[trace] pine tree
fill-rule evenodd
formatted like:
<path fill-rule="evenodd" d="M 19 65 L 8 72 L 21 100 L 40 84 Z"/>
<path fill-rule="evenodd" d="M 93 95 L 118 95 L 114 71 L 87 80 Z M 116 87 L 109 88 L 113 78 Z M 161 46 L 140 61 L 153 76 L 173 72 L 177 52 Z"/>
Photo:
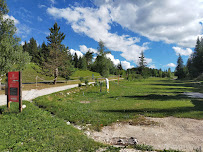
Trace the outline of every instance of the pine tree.
<path fill-rule="evenodd" d="M 93 58 L 93 52 L 89 52 L 91 51 L 89 49 L 88 52 L 87 51 L 85 55 L 84 55 L 86 59 L 86 64 L 88 69 L 91 69 L 91 66 Z"/>
<path fill-rule="evenodd" d="M 196 77 L 202 74 L 203 72 L 203 40 L 201 37 L 201 41 L 198 37 L 196 44 L 194 51 L 194 52 L 191 57 L 191 58 L 188 59 L 189 64 L 188 67 L 189 73 L 191 77 Z"/>
<path fill-rule="evenodd" d="M 74 67 L 77 68 L 78 68 L 78 61 L 79 61 L 77 53 L 75 53 L 73 60 Z"/>
<path fill-rule="evenodd" d="M 32 37 L 31 39 L 30 37 L 30 42 L 28 44 L 28 51 L 30 55 L 31 57 L 32 55 L 32 57 L 31 61 L 37 64 L 39 64 L 39 58 L 40 60 L 39 51 L 37 45 L 37 44 L 36 40 Z"/>
<path fill-rule="evenodd" d="M 183 61 L 181 56 L 180 53 L 177 61 L 177 66 L 175 70 L 175 76 L 179 77 L 178 78 L 178 79 L 182 79 L 186 77 L 186 74 L 185 73 Z"/>
<path fill-rule="evenodd" d="M 13 21 L 10 19 L 5 19 L 4 17 L 8 12 L 7 4 L 6 4 L 5 0 L 0 0 L 0 84 L 1 82 L 1 77 L 11 70 L 22 70 L 25 66 L 30 60 L 28 53 L 24 52 L 22 46 L 19 44 L 20 40 L 15 34 L 16 32 L 16 28 Z"/>
<path fill-rule="evenodd" d="M 98 49 L 98 54 L 94 64 L 94 69 L 95 71 L 100 73 L 102 76 L 107 77 L 108 77 L 110 68 L 108 63 L 108 59 L 106 58 L 106 54 L 110 53 L 109 52 L 104 50 L 106 49 L 103 42 L 101 41 L 99 41 L 98 45 L 99 45 L 97 49 Z"/>
<path fill-rule="evenodd" d="M 48 43 L 47 47 L 48 49 L 49 55 L 46 62 L 45 61 L 45 66 L 54 76 L 54 83 L 55 85 L 60 72 L 64 72 L 65 71 L 60 71 L 60 69 L 69 70 L 71 71 L 70 68 L 66 67 L 66 65 L 70 65 L 70 59 L 67 52 L 68 48 L 65 47 L 62 43 L 65 37 L 64 33 L 62 33 L 60 32 L 60 28 L 56 22 L 53 27 L 54 28 L 49 28 L 50 32 L 49 36 L 47 36 Z"/>
<path fill-rule="evenodd" d="M 145 78 L 149 77 L 148 76 L 148 69 L 146 68 L 147 64 L 145 60 L 144 53 L 142 50 L 141 55 L 139 58 L 138 68 L 139 74 L 140 74 Z"/>

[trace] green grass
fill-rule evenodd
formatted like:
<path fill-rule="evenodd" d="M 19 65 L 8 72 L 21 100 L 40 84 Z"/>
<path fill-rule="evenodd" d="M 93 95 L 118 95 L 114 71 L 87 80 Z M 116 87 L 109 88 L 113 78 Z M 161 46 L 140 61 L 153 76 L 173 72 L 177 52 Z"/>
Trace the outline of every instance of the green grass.
<path fill-rule="evenodd" d="M 22 71 L 22 79 L 23 83 L 32 82 L 36 82 L 36 76 L 41 77 L 39 78 L 38 79 L 39 82 L 44 80 L 48 81 L 52 81 L 54 78 L 53 76 L 51 77 L 47 75 L 45 75 L 39 66 L 33 63 L 29 63 L 31 64 L 27 64 L 25 70 Z M 58 80 L 66 80 L 63 78 L 59 77 Z"/>
<path fill-rule="evenodd" d="M 78 70 L 76 71 L 72 74 L 71 79 L 79 79 L 81 77 L 86 77 L 90 79 L 92 78 L 92 74 L 94 74 L 94 78 L 102 77 L 101 76 L 99 73 L 90 71 L 88 70 Z"/>
<path fill-rule="evenodd" d="M 151 79 L 132 81 L 120 81 L 118 86 L 117 82 L 110 82 L 110 93 L 105 93 L 105 86 L 103 86 L 101 94 L 99 86 L 93 86 L 77 88 L 56 93 L 38 98 L 34 100 L 34 104 L 24 101 L 27 106 L 22 113 L 18 113 L 18 103 L 11 103 L 11 108 L 10 112 L 6 111 L 6 106 L 0 107 L 0 151 L 72 151 L 95 151 L 104 145 L 93 141 L 85 136 L 82 131 L 77 130 L 73 127 L 66 124 L 66 121 L 76 124 L 81 125 L 91 124 L 90 128 L 98 131 L 104 126 L 118 121 L 123 122 L 128 122 L 129 120 L 134 124 L 143 124 L 145 125 L 152 122 L 145 122 L 144 116 L 157 117 L 165 117 L 169 116 L 199 119 L 203 119 L 203 99 L 191 99 L 181 94 L 184 92 L 193 92 L 201 90 L 201 87 L 192 81 L 185 82 L 165 79 L 153 78 L 149 78 Z M 118 151 L 119 149 L 111 147 L 107 147 L 106 151 Z M 141 149 L 146 148 L 146 146 L 142 146 Z"/>
<path fill-rule="evenodd" d="M 203 119 L 203 99 L 191 99 L 187 97 L 182 94 L 184 92 L 197 91 L 194 87 L 191 82 L 184 83 L 180 81 L 174 81 L 165 79 L 151 78 L 150 79 L 127 82 L 129 81 L 120 81 L 119 86 L 117 83 L 113 82 L 110 83 L 110 93 L 102 92 L 101 94 L 99 91 L 99 87 L 90 87 L 86 89 L 81 90 L 79 89 L 75 90 L 76 92 L 69 95 L 66 93 L 71 91 L 65 91 L 62 93 L 58 93 L 37 98 L 35 102 L 38 106 L 42 107 L 48 111 L 54 113 L 58 117 L 69 121 L 76 124 L 92 124 L 92 128 L 96 130 L 100 130 L 102 126 L 108 125 L 114 122 L 119 121 L 125 121 L 130 119 L 134 119 L 139 120 L 139 115 L 154 117 L 166 117 L 170 116 L 191 118 L 198 119 Z M 103 87 L 103 92 L 105 89 Z"/>
<path fill-rule="evenodd" d="M 48 112 L 38 108 L 31 103 L 27 102 L 22 102 L 27 106 L 22 113 L 18 113 L 18 103 L 12 103 L 10 112 L 6 111 L 4 107 L 0 107 L 0 150 L 1 152 L 12 151 L 16 152 L 23 151 L 66 151 L 74 152 L 75 151 L 95 151 L 100 147 L 104 146 L 88 138 L 80 131 L 76 129 L 70 125 L 68 126 L 64 120 L 57 117 L 53 116 Z"/>

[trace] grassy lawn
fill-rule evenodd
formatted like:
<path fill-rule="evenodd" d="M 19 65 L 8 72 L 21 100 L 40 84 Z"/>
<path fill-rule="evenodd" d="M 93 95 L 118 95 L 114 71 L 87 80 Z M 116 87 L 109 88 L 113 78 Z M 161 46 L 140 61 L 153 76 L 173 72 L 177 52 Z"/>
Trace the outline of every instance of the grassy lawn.
<path fill-rule="evenodd" d="M 149 79 L 127 82 L 129 81 L 120 81 L 119 86 L 117 83 L 113 82 L 110 83 L 110 93 L 106 93 L 104 87 L 102 93 L 99 92 L 99 87 L 91 87 L 80 89 L 78 88 L 71 91 L 69 90 L 54 94 L 41 97 L 35 99 L 35 103 L 39 106 L 54 114 L 58 117 L 69 121 L 73 123 L 83 125 L 88 124 L 92 124 L 91 127 L 96 130 L 100 130 L 102 126 L 108 125 L 114 122 L 119 121 L 125 121 L 131 119 L 135 121 L 138 121 L 141 115 L 153 117 L 165 117 L 170 116 L 179 117 L 183 117 L 199 119 L 203 119 L 203 100 L 191 99 L 187 97 L 182 94 L 184 92 L 197 91 L 197 88 L 194 87 L 194 83 L 190 82 L 184 83 L 180 81 L 176 81 L 164 79 L 154 78 Z M 73 93 L 66 94 L 70 92 Z"/>
<path fill-rule="evenodd" d="M 184 82 L 172 80 L 155 78 L 149 78 L 151 79 L 132 81 L 120 81 L 118 86 L 117 82 L 110 82 L 110 93 L 105 93 L 105 85 L 102 89 L 101 94 L 99 86 L 93 86 L 77 88 L 56 93 L 38 98 L 34 100 L 34 104 L 25 101 L 22 103 L 27 106 L 22 113 L 18 113 L 18 103 L 11 103 L 11 108 L 10 112 L 7 111 L 5 106 L 0 107 L 0 151 L 6 152 L 7 151 L 83 151 L 94 151 L 105 146 L 88 138 L 80 131 L 71 126 L 66 124 L 66 120 L 78 125 L 88 125 L 92 129 L 100 131 L 103 126 L 119 121 L 123 122 L 131 120 L 132 123 L 137 124 L 141 124 L 146 123 L 143 116 L 158 117 L 165 117 L 169 116 L 180 117 L 184 117 L 198 119 L 203 119 L 203 99 L 191 99 L 183 95 L 182 92 L 191 92 L 200 91 L 202 88 L 194 82 Z M 110 147 L 107 147 L 107 151 L 118 151 L 118 149 Z"/>
<path fill-rule="evenodd" d="M 41 109 L 31 103 L 27 102 L 22 102 L 27 106 L 21 114 L 17 112 L 18 108 L 18 104 L 14 103 L 11 104 L 11 112 L 5 111 L 5 107 L 0 107 L 0 138 L 0 152 L 12 151 L 16 152 L 23 151 L 64 151 L 68 151 L 72 152 L 81 150 L 82 151 L 94 151 L 103 145 L 93 141 L 94 140 L 89 139 L 80 131 L 71 126 L 66 124 L 64 120 L 54 116 L 54 117 L 48 112 Z"/>

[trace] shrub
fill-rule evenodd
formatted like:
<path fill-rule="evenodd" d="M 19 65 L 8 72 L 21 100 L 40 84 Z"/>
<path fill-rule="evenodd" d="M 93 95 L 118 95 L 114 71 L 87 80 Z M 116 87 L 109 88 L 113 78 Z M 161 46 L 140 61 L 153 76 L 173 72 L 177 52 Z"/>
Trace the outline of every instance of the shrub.
<path fill-rule="evenodd" d="M 148 151 L 153 151 L 153 147 L 152 146 L 143 144 L 141 145 L 137 144 L 139 145 L 135 145 L 135 147 L 137 150 Z"/>
<path fill-rule="evenodd" d="M 84 81 L 84 77 L 80 77 L 79 79 L 82 83 Z"/>
<path fill-rule="evenodd" d="M 85 81 L 85 85 L 87 86 L 89 82 L 87 78 Z"/>

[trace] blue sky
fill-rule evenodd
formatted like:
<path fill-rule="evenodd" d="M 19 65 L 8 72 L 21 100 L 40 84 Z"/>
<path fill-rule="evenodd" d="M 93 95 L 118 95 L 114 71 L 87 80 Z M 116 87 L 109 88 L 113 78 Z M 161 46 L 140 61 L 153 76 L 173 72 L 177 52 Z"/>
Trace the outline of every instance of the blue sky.
<path fill-rule="evenodd" d="M 61 28 L 61 31 L 65 33 L 66 37 L 63 43 L 68 46 L 72 53 L 76 52 L 81 55 L 90 50 L 96 53 L 98 41 L 102 40 L 107 48 L 112 53 L 107 56 L 116 64 L 121 62 L 124 68 L 136 67 L 141 51 L 144 51 L 145 57 L 149 67 L 166 70 L 170 67 L 174 71 L 178 56 L 178 54 L 181 54 L 185 64 L 194 49 L 197 37 L 202 35 L 203 9 L 203 0 L 197 0 L 190 1 L 186 0 L 178 0 L 174 1 L 170 0 L 98 0 L 6 0 L 10 11 L 7 17 L 13 19 L 17 28 L 17 34 L 21 39 L 21 43 L 28 41 L 32 36 L 36 39 L 38 44 L 42 44 L 43 41 L 47 42 L 46 37 L 49 33 L 49 28 L 51 28 L 56 21 Z"/>

